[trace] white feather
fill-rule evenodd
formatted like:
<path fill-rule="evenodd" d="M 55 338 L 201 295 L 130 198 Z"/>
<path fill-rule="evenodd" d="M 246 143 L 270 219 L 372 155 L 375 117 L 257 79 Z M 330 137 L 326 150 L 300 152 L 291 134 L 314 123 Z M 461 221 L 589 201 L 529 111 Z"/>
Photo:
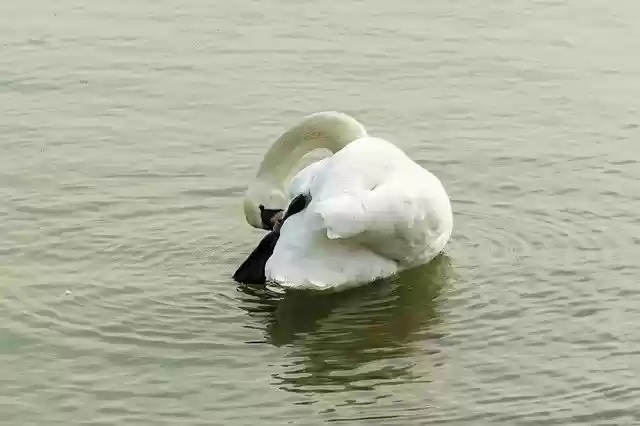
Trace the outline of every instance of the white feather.
<path fill-rule="evenodd" d="M 266 278 L 285 287 L 339 290 L 369 282 L 430 261 L 443 250 L 451 235 L 453 223 L 450 201 L 439 179 L 413 161 L 402 151 L 391 143 L 379 138 L 364 136 L 349 143 L 333 155 L 310 165 L 299 172 L 284 190 L 289 200 L 300 194 L 311 195 L 311 202 L 303 211 L 288 218 L 282 227 L 280 238 L 266 266 Z"/>

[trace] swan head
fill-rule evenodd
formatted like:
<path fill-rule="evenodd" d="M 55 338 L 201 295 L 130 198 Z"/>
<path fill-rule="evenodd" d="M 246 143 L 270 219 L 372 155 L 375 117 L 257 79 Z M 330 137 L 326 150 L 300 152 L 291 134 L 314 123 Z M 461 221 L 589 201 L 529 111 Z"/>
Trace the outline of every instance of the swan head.
<path fill-rule="evenodd" d="M 281 135 L 273 144 L 265 155 L 254 180 L 249 186 L 244 196 L 243 205 L 246 220 L 253 227 L 263 229 L 273 229 L 269 219 L 265 224 L 265 210 L 269 215 L 273 211 L 283 210 L 287 207 L 289 199 L 287 192 L 288 186 L 292 179 L 299 170 L 301 161 L 307 154 L 317 150 L 325 150 L 335 153 L 351 142 L 367 135 L 366 129 L 354 118 L 344 113 L 332 111 L 326 111 L 308 115 Z"/>
<path fill-rule="evenodd" d="M 275 182 L 262 181 L 256 180 L 246 191 L 243 202 L 244 213 L 247 221 L 250 225 L 256 228 L 269 230 L 273 229 L 274 220 L 278 219 L 276 215 L 281 215 L 287 204 L 284 190 L 281 185 Z"/>

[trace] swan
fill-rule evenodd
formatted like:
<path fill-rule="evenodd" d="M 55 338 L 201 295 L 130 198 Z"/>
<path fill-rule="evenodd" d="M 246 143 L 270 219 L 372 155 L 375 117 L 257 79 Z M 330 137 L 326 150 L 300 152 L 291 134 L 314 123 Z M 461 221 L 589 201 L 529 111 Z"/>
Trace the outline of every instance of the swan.
<path fill-rule="evenodd" d="M 444 250 L 453 230 L 453 218 L 450 200 L 440 180 L 433 174 L 409 158 L 400 148 L 382 138 L 370 136 L 362 124 L 349 115 L 334 110 L 309 114 L 280 136 L 266 153 L 254 180 L 247 188 L 243 202 L 245 218 L 251 226 L 270 231 L 233 275 L 239 283 L 274 283 L 287 289 L 342 290 L 371 282 L 429 262 Z M 299 169 L 299 165 L 306 155 L 319 149 L 328 151 L 332 154 Z"/>

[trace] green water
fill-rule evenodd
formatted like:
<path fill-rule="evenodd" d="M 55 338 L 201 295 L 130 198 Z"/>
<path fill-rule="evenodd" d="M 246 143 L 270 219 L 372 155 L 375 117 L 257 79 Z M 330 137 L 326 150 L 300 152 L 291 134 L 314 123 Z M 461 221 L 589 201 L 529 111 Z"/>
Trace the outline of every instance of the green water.
<path fill-rule="evenodd" d="M 640 58 L 640 5 L 632 0 L 442 2 L 362 0 L 355 2 L 214 2 L 205 0 L 100 2 L 25 0 L 2 2 L 0 12 L 0 424 L 15 425 L 357 425 L 631 425 L 640 423 L 640 268 L 638 264 L 640 237 Z M 327 297 L 275 293 L 239 287 L 229 277 L 263 234 L 244 223 L 240 197 L 269 145 L 290 124 L 308 113 L 328 109 L 351 113 L 377 135 L 388 138 L 441 178 L 451 197 L 456 225 L 447 253 L 429 265 L 386 282 Z"/>

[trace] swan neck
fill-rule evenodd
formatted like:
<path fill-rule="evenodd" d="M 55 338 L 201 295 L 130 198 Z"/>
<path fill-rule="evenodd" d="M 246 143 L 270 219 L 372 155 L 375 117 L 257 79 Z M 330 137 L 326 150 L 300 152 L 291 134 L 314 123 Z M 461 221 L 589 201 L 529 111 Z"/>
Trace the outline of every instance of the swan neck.
<path fill-rule="evenodd" d="M 366 135 L 366 131 L 362 125 L 353 118 L 345 114 L 334 112 L 324 112 L 310 115 L 281 135 L 274 143 L 263 159 L 258 174 L 259 178 L 272 180 L 283 186 L 298 163 L 306 154 L 319 149 L 327 150 L 336 153 L 354 140 Z"/>

